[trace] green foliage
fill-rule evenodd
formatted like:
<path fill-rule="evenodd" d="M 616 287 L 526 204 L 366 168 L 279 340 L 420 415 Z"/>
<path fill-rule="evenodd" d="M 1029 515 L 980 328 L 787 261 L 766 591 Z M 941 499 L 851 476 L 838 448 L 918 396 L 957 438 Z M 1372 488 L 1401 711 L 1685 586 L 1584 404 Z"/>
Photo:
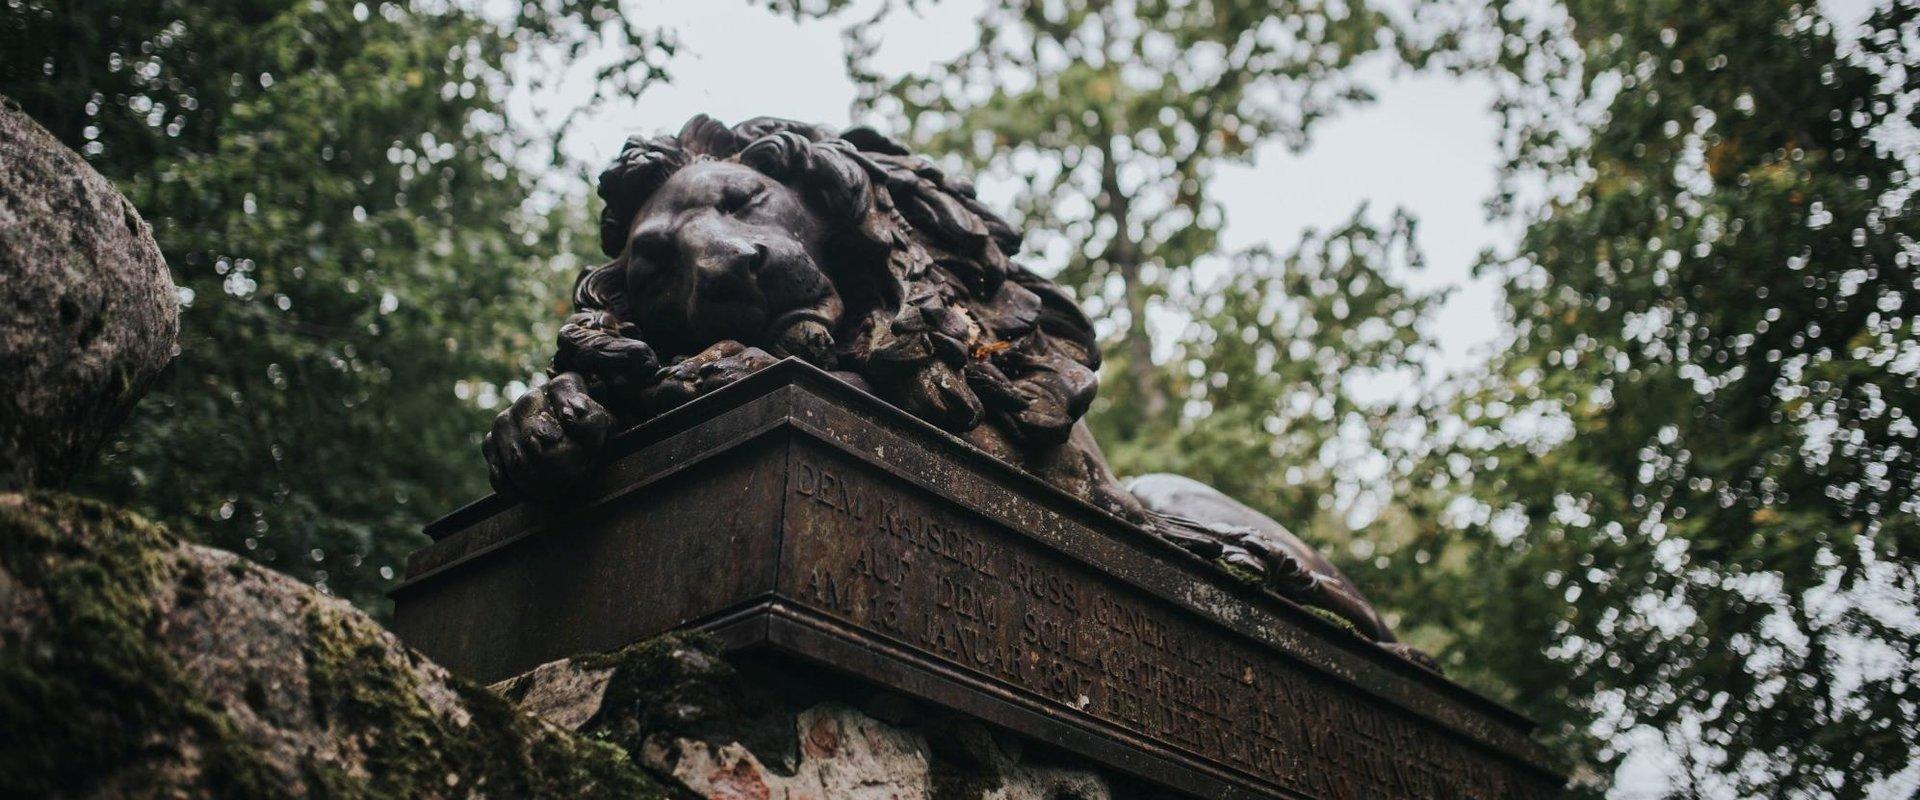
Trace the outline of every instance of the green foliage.
<path fill-rule="evenodd" d="M 929 75 L 890 80 L 865 72 L 868 108 L 902 121 L 921 143 L 1013 185 L 1030 239 L 1115 336 L 1095 423 L 1122 472 L 1167 469 L 1195 475 L 1306 531 L 1457 677 L 1526 707 L 1588 792 L 1605 789 L 1627 731 L 1658 731 L 1683 762 L 1677 795 L 1854 796 L 1911 762 L 1916 726 L 1916 462 L 1915 248 L 1907 164 L 1891 149 L 1915 122 L 1915 8 L 1904 1 L 1877 15 L 1849 53 L 1814 7 L 1780 3 L 1571 2 L 1564 5 L 1424 3 L 1406 30 L 1361 11 L 1206 3 L 996 3 L 988 9 L 975 48 Z M 1360 224 L 1311 238 L 1287 258 L 1248 252 L 1213 270 L 1221 210 L 1206 200 L 1209 170 L 1273 136 L 1298 144 L 1313 119 L 1361 95 L 1341 71 L 1403 30 L 1440 34 L 1399 49 L 1497 79 L 1508 163 L 1495 213 L 1527 228 L 1517 253 L 1487 262 L 1507 291 L 1512 340 L 1485 370 L 1416 405 L 1368 400 L 1368 383 L 1418 387 L 1426 299 L 1397 291 L 1387 276 L 1414 259 L 1399 236 Z M 1248 58 L 1274 30 L 1316 42 Z M 1175 341 L 1151 341 L 1148 311 L 1185 324 Z M 1240 113 L 1259 98 L 1298 117 Z M 858 73 L 870 42 L 855 33 L 851 61 Z M 1378 511 L 1360 537 L 1345 523 Z"/>
<path fill-rule="evenodd" d="M 1209 181 L 1220 165 L 1246 161 L 1262 143 L 1277 140 L 1300 146 L 1311 124 L 1343 104 L 1366 98 L 1347 71 L 1356 59 L 1393 41 L 1384 18 L 1362 2 L 1303 3 L 1238 0 L 1036 3 L 1002 0 L 990 4 L 978 22 L 977 40 L 965 53 L 923 75 L 881 77 L 865 64 L 876 43 L 858 27 L 850 36 L 849 67 L 862 87 L 861 105 L 928 151 L 950 155 L 983 178 L 1014 189 L 1013 214 L 1028 235 L 1028 244 L 1113 332 L 1102 424 L 1124 440 L 1164 434 L 1179 412 L 1156 360 L 1150 317 L 1203 257 L 1216 253 L 1223 212 L 1210 196 Z"/>
<path fill-rule="evenodd" d="M 503 129 L 504 69 L 512 53 L 565 38 L 576 55 L 591 28 L 624 34 L 623 75 L 636 82 L 659 76 L 660 43 L 619 18 L 615 0 L 577 0 L 523 5 L 507 26 L 437 2 L 126 2 L 122 0 L 29 0 L 0 7 L 0 94 L 8 94 L 117 184 L 152 223 L 184 302 L 179 356 L 96 471 L 95 490 L 377 610 L 405 554 L 420 543 L 419 523 L 486 490 L 477 444 L 505 382 L 533 373 L 558 318 L 575 253 L 591 251 L 579 211 L 544 212 L 530 204 L 529 141 Z"/>
<path fill-rule="evenodd" d="M 1432 570 L 1389 559 L 1393 604 L 1458 636 L 1444 659 L 1524 705 L 1579 762 L 1590 789 L 1604 785 L 1628 730 L 1657 730 L 1681 764 L 1676 796 L 1864 797 L 1874 782 L 1911 764 L 1920 730 L 1920 632 L 1913 623 L 1920 527 L 1914 292 L 1920 288 L 1909 168 L 1888 147 L 1914 122 L 1916 9 L 1906 2 L 1875 15 L 1852 58 L 1816 8 L 1779 2 L 1570 2 L 1561 16 L 1499 7 L 1465 26 L 1456 42 L 1494 41 L 1487 69 L 1504 80 L 1510 186 L 1546 179 L 1545 200 L 1509 192 L 1497 209 L 1528 224 L 1517 252 L 1486 265 L 1505 282 L 1512 342 L 1450 408 L 1462 428 L 1433 452 L 1420 479 L 1430 520 L 1407 545 L 1428 553 L 1471 553 L 1471 570 Z"/>
<path fill-rule="evenodd" d="M 129 513 L 94 502 L 53 494 L 0 494 L 0 574 L 22 623 L 31 624 L 37 612 L 59 621 L 43 626 L 31 642 L 0 649 L 0 719 L 5 719 L 10 741 L 0 752 L 0 792 L 16 797 L 74 796 L 91 783 L 142 766 L 155 741 L 179 742 L 198 749 L 202 765 L 202 786 L 208 797 L 246 798 L 270 795 L 274 781 L 260 754 L 222 713 L 194 691 L 192 677 L 158 645 L 151 633 L 158 629 L 153 597 L 176 576 L 165 554 L 179 543 L 168 531 Z"/>

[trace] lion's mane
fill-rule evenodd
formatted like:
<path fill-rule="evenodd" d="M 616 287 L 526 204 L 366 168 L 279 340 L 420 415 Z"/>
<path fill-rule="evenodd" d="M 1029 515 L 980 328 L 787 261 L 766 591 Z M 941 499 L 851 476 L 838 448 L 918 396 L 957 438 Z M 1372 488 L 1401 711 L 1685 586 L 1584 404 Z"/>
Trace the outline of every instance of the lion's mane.
<path fill-rule="evenodd" d="M 1100 357 L 1092 325 L 1064 289 L 1009 260 L 1020 249 L 1020 234 L 979 202 L 969 181 L 950 175 L 873 130 L 859 127 L 837 135 L 825 128 L 781 119 L 758 118 L 730 127 L 701 114 L 672 136 L 630 138 L 599 181 L 602 250 L 615 262 L 583 272 L 573 293 L 577 308 L 629 319 L 622 257 L 631 220 L 676 170 L 701 160 L 725 160 L 745 165 L 794 187 L 834 226 L 823 265 L 847 308 L 836 335 L 837 366 L 861 374 L 884 398 L 948 430 L 963 432 L 990 421 L 1016 443 L 1041 446 L 1062 443 L 1093 400 Z"/>

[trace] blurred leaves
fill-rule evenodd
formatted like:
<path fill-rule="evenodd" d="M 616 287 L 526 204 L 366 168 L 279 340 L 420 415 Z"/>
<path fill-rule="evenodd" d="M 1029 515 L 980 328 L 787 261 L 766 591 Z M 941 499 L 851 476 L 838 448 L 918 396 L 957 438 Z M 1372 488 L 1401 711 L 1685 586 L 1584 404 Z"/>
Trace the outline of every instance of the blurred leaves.
<path fill-rule="evenodd" d="M 1404 389 L 1421 383 L 1431 345 L 1422 329 L 1442 295 L 1411 295 L 1389 277 L 1419 266 L 1411 219 L 1396 215 L 1388 226 L 1373 225 L 1363 208 L 1336 230 L 1310 231 L 1286 254 L 1256 248 L 1233 256 L 1219 277 L 1184 285 L 1168 295 L 1168 306 L 1188 323 L 1170 347 L 1173 357 L 1159 366 L 1182 409 L 1172 429 L 1137 438 L 1110 438 L 1102 441 L 1120 474 L 1168 471 L 1199 479 L 1291 526 L 1339 558 L 1354 536 L 1347 519 L 1361 506 L 1377 507 L 1391 498 L 1389 475 L 1405 466 L 1390 464 L 1386 453 L 1425 434 L 1423 421 L 1410 415 L 1418 406 Z"/>
<path fill-rule="evenodd" d="M 1393 587 L 1391 600 L 1419 623 L 1457 633 L 1443 660 L 1522 705 L 1545 724 L 1589 788 L 1603 787 L 1631 737 L 1648 731 L 1678 761 L 1670 794 L 1685 797 L 1858 797 L 1911 762 L 1920 732 L 1916 574 L 1920 351 L 1913 336 L 1916 246 L 1910 158 L 1899 138 L 1914 125 L 1916 8 L 1905 1 L 1875 14 L 1853 49 L 1815 7 L 1784 3 L 1574 2 L 1560 6 L 1427 4 L 1429 18 L 1449 20 L 1436 61 L 1499 80 L 1508 180 L 1495 212 L 1528 225 L 1516 253 L 1490 257 L 1482 268 L 1505 284 L 1511 335 L 1505 351 L 1436 410 L 1459 426 L 1434 443 L 1407 505 L 1428 507 L 1422 547 L 1464 552 L 1473 567 L 1453 574 L 1392 562 L 1365 585 Z"/>

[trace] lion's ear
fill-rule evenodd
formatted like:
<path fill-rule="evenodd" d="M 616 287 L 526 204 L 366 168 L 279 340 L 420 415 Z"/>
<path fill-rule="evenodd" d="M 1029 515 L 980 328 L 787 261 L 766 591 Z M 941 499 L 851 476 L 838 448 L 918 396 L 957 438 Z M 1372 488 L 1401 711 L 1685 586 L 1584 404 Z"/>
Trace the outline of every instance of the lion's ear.
<path fill-rule="evenodd" d="M 834 141 L 814 143 L 795 131 L 781 131 L 753 140 L 740 152 L 738 159 L 741 163 L 789 184 L 799 184 L 823 205 L 830 218 L 857 222 L 867 216 L 872 203 L 872 186 L 866 173 L 845 143 Z"/>
<path fill-rule="evenodd" d="M 908 156 L 911 152 L 903 145 L 870 127 L 862 126 L 845 131 L 840 137 L 862 151 L 899 156 Z"/>
<path fill-rule="evenodd" d="M 732 128 L 702 112 L 689 120 L 682 128 L 676 137 L 681 147 L 691 152 L 718 158 L 730 157 L 739 151 L 744 141 Z"/>

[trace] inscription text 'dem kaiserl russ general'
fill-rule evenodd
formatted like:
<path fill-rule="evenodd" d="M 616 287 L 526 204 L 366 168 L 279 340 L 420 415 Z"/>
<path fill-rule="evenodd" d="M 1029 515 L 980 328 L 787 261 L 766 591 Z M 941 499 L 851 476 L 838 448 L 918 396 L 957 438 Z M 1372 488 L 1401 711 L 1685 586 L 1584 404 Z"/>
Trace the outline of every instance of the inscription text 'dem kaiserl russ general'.
<path fill-rule="evenodd" d="M 851 624 L 876 631 L 930 655 L 1139 735 L 1294 792 L 1318 798 L 1512 798 L 1537 796 L 1533 787 L 1515 783 L 1512 766 L 1413 715 L 1366 699 L 1227 631 L 1211 629 L 1182 610 L 1128 591 L 1081 565 L 965 512 L 864 476 L 860 467 L 835 460 L 802 458 L 790 476 L 789 523 L 802 534 L 790 542 L 796 598 Z"/>

